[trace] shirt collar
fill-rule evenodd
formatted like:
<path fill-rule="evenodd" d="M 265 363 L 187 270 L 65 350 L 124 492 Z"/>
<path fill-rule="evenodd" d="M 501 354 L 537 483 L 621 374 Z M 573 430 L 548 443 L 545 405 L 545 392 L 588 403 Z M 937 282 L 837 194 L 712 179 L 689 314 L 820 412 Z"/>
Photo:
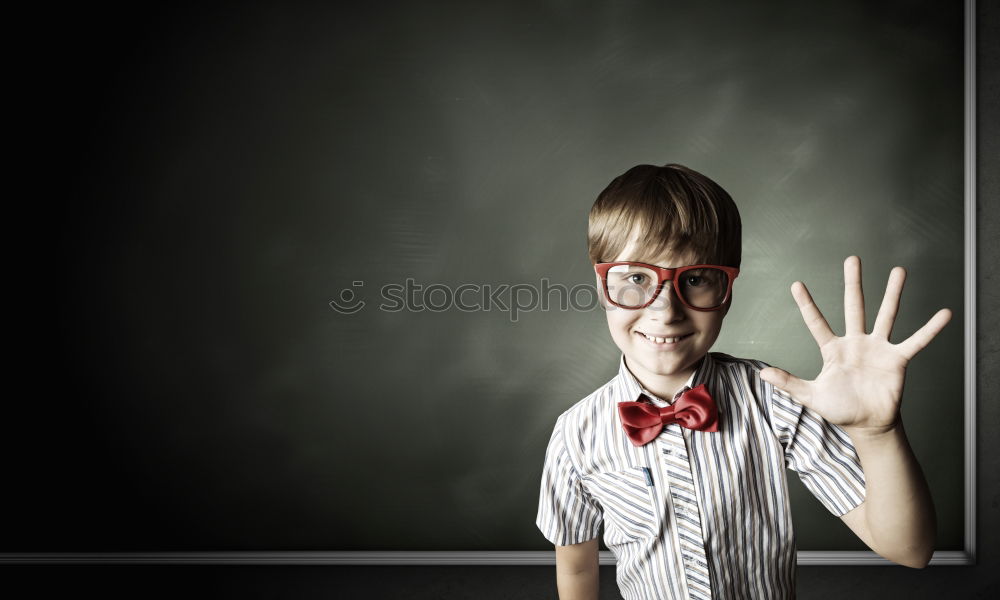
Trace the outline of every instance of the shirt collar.
<path fill-rule="evenodd" d="M 673 403 L 679 394 L 705 382 L 706 376 L 711 370 L 711 357 L 707 352 L 703 359 L 682 388 L 675 393 L 674 397 L 667 401 L 647 390 L 635 377 L 626 365 L 624 353 L 620 356 L 619 373 L 619 382 L 624 388 L 626 397 L 634 401 L 639 401 L 639 396 L 643 394 L 650 398 L 655 405 L 662 407 Z"/>

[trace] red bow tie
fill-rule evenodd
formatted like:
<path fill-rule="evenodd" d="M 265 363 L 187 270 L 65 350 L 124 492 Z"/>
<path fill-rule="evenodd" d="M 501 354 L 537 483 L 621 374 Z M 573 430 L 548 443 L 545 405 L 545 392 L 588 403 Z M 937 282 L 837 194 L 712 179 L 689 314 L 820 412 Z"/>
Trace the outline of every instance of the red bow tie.
<path fill-rule="evenodd" d="M 618 402 L 619 413 L 626 433 L 634 446 L 641 446 L 655 439 L 666 425 L 677 423 L 686 428 L 695 430 L 713 432 L 718 431 L 718 413 L 716 405 L 707 390 L 705 383 L 684 392 L 672 405 L 661 408 L 647 402 Z"/>

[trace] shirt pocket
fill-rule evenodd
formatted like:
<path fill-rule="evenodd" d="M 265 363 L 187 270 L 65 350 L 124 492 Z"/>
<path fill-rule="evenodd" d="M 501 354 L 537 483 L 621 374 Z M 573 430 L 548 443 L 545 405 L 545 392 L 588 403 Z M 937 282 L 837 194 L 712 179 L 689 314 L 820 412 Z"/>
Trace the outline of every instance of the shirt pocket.
<path fill-rule="evenodd" d="M 627 467 L 622 469 L 594 473 L 585 478 L 588 491 L 598 500 L 602 507 L 607 543 L 635 541 L 657 536 L 660 529 L 660 512 L 657 506 L 655 487 L 647 484 L 647 475 L 642 467 Z"/>

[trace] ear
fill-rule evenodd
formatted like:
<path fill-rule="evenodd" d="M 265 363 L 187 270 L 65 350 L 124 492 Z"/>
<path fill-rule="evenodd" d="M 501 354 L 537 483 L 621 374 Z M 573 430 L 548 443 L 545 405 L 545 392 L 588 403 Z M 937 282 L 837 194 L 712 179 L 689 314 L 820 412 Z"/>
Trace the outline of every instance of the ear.
<path fill-rule="evenodd" d="M 595 273 L 595 288 L 600 305 L 600 306 L 606 310 L 608 309 L 608 304 L 604 292 L 604 286 L 599 274 Z"/>

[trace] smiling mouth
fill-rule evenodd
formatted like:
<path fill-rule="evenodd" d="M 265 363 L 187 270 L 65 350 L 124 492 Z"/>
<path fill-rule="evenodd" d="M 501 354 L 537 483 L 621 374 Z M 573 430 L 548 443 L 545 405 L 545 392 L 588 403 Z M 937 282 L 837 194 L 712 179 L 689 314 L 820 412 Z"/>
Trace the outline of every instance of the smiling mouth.
<path fill-rule="evenodd" d="M 663 338 L 650 336 L 636 330 L 636 334 L 655 346 L 666 348 L 674 346 L 681 341 L 689 337 L 694 334 L 691 333 L 676 337 Z"/>

